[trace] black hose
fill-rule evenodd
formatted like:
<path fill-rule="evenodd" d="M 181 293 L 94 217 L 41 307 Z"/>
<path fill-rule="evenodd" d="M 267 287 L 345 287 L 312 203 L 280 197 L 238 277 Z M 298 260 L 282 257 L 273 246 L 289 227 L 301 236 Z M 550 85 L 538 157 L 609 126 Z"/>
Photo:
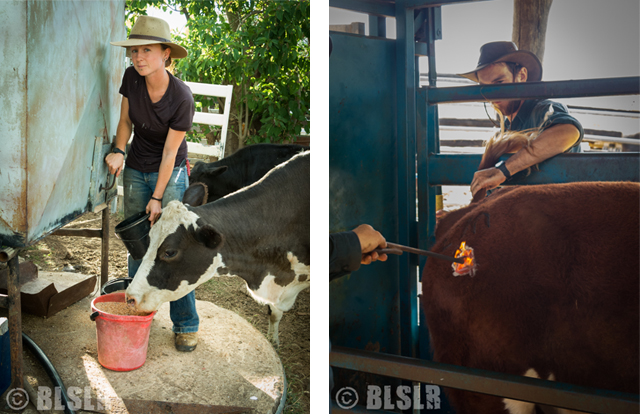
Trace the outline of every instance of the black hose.
<path fill-rule="evenodd" d="M 25 346 L 34 354 L 45 370 L 47 374 L 54 384 L 56 386 L 61 390 L 61 398 L 65 408 L 64 410 L 65 414 L 76 414 L 71 408 L 71 404 L 68 397 L 66 388 L 63 383 L 61 378 L 53 365 L 45 354 L 31 338 L 24 333 L 22 333 L 23 341 L 23 345 Z"/>

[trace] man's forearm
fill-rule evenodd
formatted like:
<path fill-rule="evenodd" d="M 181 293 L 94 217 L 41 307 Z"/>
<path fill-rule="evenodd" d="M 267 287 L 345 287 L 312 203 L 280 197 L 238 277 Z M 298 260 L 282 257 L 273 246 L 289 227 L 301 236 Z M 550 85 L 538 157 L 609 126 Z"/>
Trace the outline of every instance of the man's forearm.
<path fill-rule="evenodd" d="M 574 125 L 568 124 L 560 124 L 544 130 L 539 136 L 532 141 L 529 149 L 523 148 L 517 152 L 505 162 L 507 168 L 512 175 L 552 157 L 564 152 L 573 146 L 580 136 L 578 129 Z"/>

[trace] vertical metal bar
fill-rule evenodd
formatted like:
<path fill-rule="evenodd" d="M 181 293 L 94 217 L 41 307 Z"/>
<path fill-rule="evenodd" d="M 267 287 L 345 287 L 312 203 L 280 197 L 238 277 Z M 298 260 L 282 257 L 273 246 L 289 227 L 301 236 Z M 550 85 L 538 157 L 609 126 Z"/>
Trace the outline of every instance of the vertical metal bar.
<path fill-rule="evenodd" d="M 435 223 L 435 215 L 437 207 L 437 196 L 442 193 L 440 187 L 430 187 L 430 178 L 429 159 L 439 152 L 439 136 L 438 113 L 437 105 L 428 105 L 428 94 L 436 85 L 437 74 L 435 66 L 434 27 L 433 18 L 435 14 L 433 8 L 428 9 L 427 46 L 429 82 L 429 87 L 420 90 L 420 111 L 419 118 L 421 122 L 420 130 L 423 134 L 418 142 L 418 182 L 419 210 L 418 214 L 419 220 L 419 247 L 426 250 L 434 243 Z M 424 319 L 424 313 L 420 310 L 419 344 L 418 357 L 425 359 L 430 359 L 430 341 L 428 328 Z M 419 277 L 421 281 L 425 262 L 424 258 L 420 263 L 420 270 Z"/>
<path fill-rule="evenodd" d="M 435 217 L 437 209 L 442 208 L 442 191 L 441 186 L 429 187 L 427 219 L 427 223 L 428 235 L 424 245 L 420 245 L 427 251 L 435 242 L 435 231 L 436 219 Z M 436 26 L 435 22 L 436 8 L 429 8 L 428 29 L 428 42 L 429 86 L 431 88 L 436 88 L 437 77 L 435 51 Z M 440 153 L 439 124 L 438 105 L 427 105 L 427 121 L 428 137 L 427 141 L 428 155 Z"/>
<path fill-rule="evenodd" d="M 421 249 L 428 250 L 435 241 L 435 212 L 441 207 L 442 193 L 440 186 L 429 187 L 429 158 L 440 152 L 438 114 L 438 106 L 427 104 L 423 107 L 426 112 L 424 116 L 424 142 L 419 142 L 419 207 L 419 245 Z M 425 96 L 428 101 L 428 94 L 436 87 L 437 74 L 436 70 L 435 55 L 434 34 L 435 27 L 433 19 L 436 14 L 434 8 L 428 8 L 428 37 L 427 42 L 429 87 L 425 91 Z M 421 269 L 425 264 L 424 258 L 421 262 Z"/>
<path fill-rule="evenodd" d="M 397 47 L 396 51 L 397 73 L 397 105 L 398 185 L 397 191 L 398 197 L 398 238 L 409 245 L 414 245 L 417 241 L 416 227 L 415 188 L 415 144 L 416 122 L 415 112 L 416 74 L 415 44 L 414 37 L 414 10 L 404 9 L 404 1 L 397 1 L 396 8 Z M 415 275 L 416 258 L 411 255 L 402 255 L 399 260 L 400 313 L 402 322 L 400 327 L 401 337 L 401 354 L 407 356 L 414 356 L 416 351 L 414 337 L 417 332 L 417 285 Z"/>
<path fill-rule="evenodd" d="M 369 36 L 375 37 L 379 37 L 386 38 L 386 17 L 383 16 L 369 15 Z"/>
<path fill-rule="evenodd" d="M 101 238 L 102 242 L 101 249 L 101 273 L 100 286 L 103 286 L 108 280 L 108 273 L 109 243 L 109 233 L 110 217 L 109 208 L 108 206 L 102 210 L 102 230 Z"/>
<path fill-rule="evenodd" d="M 11 388 L 23 388 L 23 371 L 22 367 L 23 360 L 21 310 L 20 283 L 19 260 L 17 253 L 8 263 L 8 273 L 7 284 L 9 308 L 8 316 L 9 322 L 10 346 L 11 371 L 12 379 Z"/>

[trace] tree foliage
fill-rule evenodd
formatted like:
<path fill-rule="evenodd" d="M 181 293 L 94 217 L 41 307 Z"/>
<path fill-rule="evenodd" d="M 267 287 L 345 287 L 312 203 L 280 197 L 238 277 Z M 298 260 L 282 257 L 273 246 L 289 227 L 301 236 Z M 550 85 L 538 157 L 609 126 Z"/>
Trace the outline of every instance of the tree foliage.
<path fill-rule="evenodd" d="M 281 142 L 299 135 L 302 128 L 308 129 L 310 101 L 309 75 L 310 65 L 309 45 L 310 25 L 310 1 L 284 1 L 250 0 L 245 1 L 199 0 L 194 1 L 178 0 L 127 1 L 129 19 L 144 13 L 148 5 L 181 13 L 187 17 L 187 34 L 174 36 L 175 41 L 189 50 L 189 57 L 175 61 L 176 72 L 182 80 L 216 84 L 230 84 L 234 86 L 231 117 L 234 128 L 229 130 L 238 135 L 239 144 L 261 142 Z"/>

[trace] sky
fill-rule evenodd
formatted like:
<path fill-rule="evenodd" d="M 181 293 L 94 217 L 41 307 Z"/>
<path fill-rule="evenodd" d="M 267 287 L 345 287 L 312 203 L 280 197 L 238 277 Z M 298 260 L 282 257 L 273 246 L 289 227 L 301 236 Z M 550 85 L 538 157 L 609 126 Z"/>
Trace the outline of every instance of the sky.
<path fill-rule="evenodd" d="M 544 81 L 633 76 L 640 76 L 640 13 L 638 0 L 554 0 L 551 6 L 547 29 L 544 60 Z M 443 39 L 436 42 L 436 69 L 438 73 L 461 73 L 475 68 L 479 55 L 480 46 L 488 42 L 499 40 L 511 40 L 513 9 L 513 0 L 493 0 L 442 6 L 442 25 Z M 563 99 L 564 104 L 604 107 L 632 110 L 640 110 L 637 97 L 624 96 L 581 99 Z M 366 15 L 339 9 L 330 8 L 330 24 L 348 24 L 355 21 L 363 21 L 368 26 Z M 391 19 L 387 19 L 387 33 L 395 33 L 395 22 Z"/>
<path fill-rule="evenodd" d="M 157 8 L 151 7 L 147 9 L 147 15 L 155 17 L 161 18 L 168 22 L 172 32 L 176 30 L 183 31 L 186 24 L 186 18 L 183 14 L 175 12 L 171 12 L 168 10 L 165 12 Z"/>

